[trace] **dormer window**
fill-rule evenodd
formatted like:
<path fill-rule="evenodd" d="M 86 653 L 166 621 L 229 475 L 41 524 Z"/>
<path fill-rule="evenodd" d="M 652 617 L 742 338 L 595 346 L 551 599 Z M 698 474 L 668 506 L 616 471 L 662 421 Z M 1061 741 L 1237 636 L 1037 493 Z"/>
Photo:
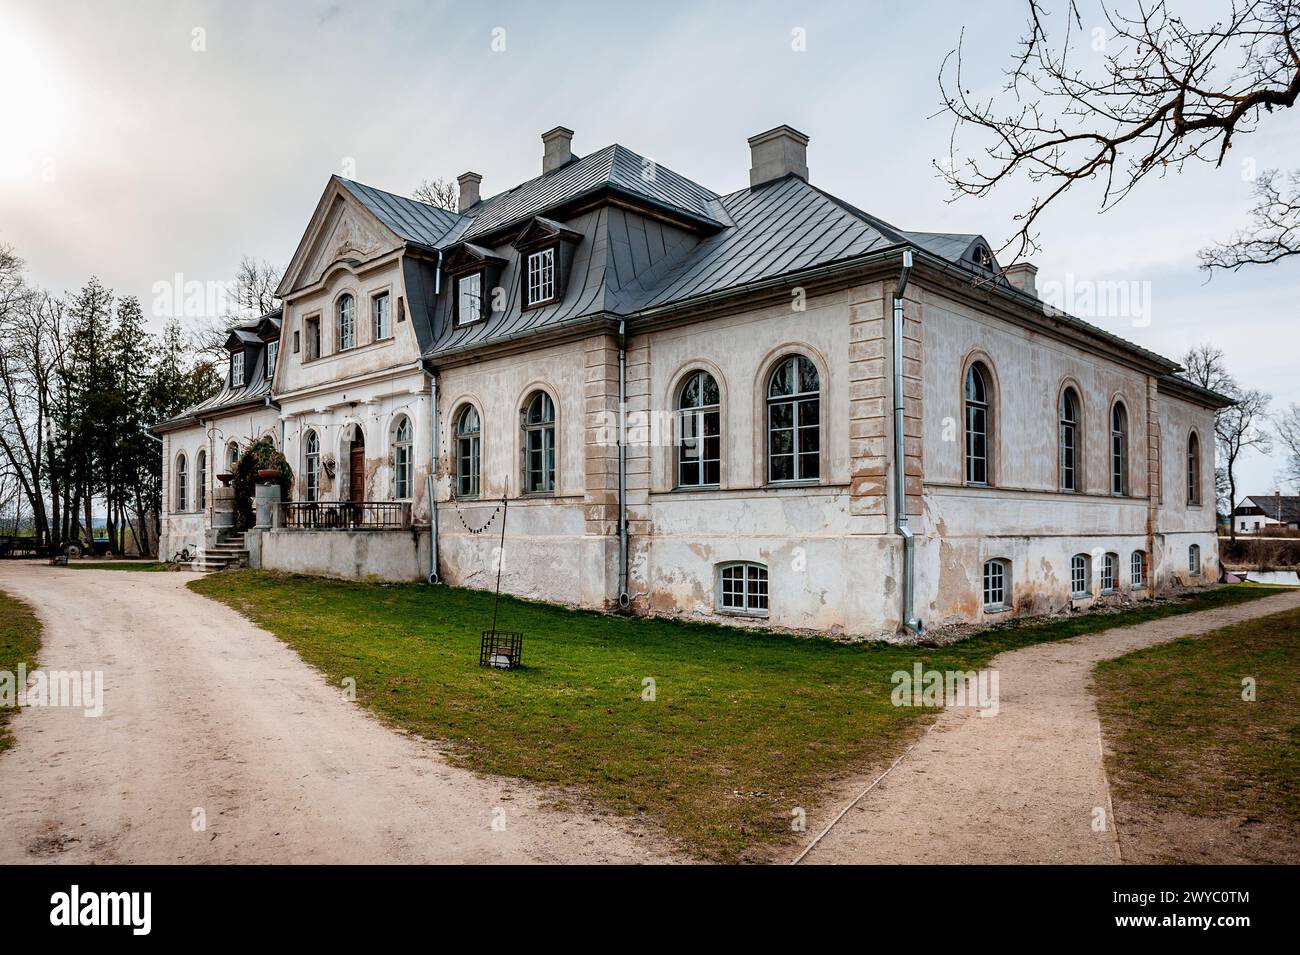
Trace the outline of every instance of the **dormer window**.
<path fill-rule="evenodd" d="M 231 353 L 231 386 L 235 388 L 244 386 L 244 353 L 242 350 Z"/>
<path fill-rule="evenodd" d="M 267 379 L 271 379 L 274 375 L 278 353 L 279 341 L 272 341 L 267 344 L 266 351 L 266 365 L 265 374 Z"/>
<path fill-rule="evenodd" d="M 476 272 L 457 278 L 456 283 L 456 309 L 455 322 L 457 326 L 470 324 L 479 321 L 484 317 L 483 308 L 483 272 Z"/>
<path fill-rule="evenodd" d="M 532 307 L 548 303 L 556 300 L 555 261 L 555 247 L 528 254 L 526 262 L 526 290 L 525 307 Z"/>

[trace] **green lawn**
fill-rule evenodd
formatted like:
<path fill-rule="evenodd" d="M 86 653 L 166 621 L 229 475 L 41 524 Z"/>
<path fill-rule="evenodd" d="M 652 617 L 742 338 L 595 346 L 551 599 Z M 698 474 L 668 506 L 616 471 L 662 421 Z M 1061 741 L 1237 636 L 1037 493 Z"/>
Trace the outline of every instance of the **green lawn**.
<path fill-rule="evenodd" d="M 1300 834 L 1300 611 L 1290 611 L 1231 626 L 1198 638 L 1186 638 L 1099 664 L 1095 679 L 1098 705 L 1111 755 L 1107 764 L 1117 802 L 1137 810 L 1129 815 L 1143 818 L 1168 813 L 1200 818 L 1200 825 L 1178 827 L 1169 823 L 1146 839 L 1161 861 L 1182 862 L 1263 861 L 1296 861 Z M 1289 835 L 1263 842 L 1257 849 L 1240 836 L 1242 823 Z M 1255 701 L 1243 701 L 1243 678 L 1255 680 Z M 1213 857 L 1221 849 L 1232 853 L 1230 858 Z"/>
<path fill-rule="evenodd" d="M 526 632 L 521 671 L 501 672 L 478 667 L 479 633 L 490 624 L 492 596 L 485 592 L 420 585 L 375 585 L 238 570 L 210 575 L 187 585 L 241 611 L 285 641 L 335 682 L 354 677 L 358 701 L 400 727 L 449 742 L 453 761 L 476 770 L 571 786 L 616 812 L 644 815 L 695 855 L 712 860 L 766 859 L 790 837 L 791 810 L 816 806 L 830 777 L 879 765 L 924 727 L 931 713 L 890 705 L 891 674 L 916 663 L 941 670 L 975 668 L 1003 650 L 1181 612 L 1240 602 L 1273 592 L 1266 588 L 1220 588 L 1177 602 L 1154 603 L 1130 612 L 1003 628 L 944 649 L 839 643 L 700 624 L 624 618 L 502 598 L 498 627 Z M 642 700 L 644 679 L 655 680 L 655 701 Z M 809 811 L 809 829 L 821 818 Z"/>
<path fill-rule="evenodd" d="M 36 667 L 42 627 L 40 622 L 29 606 L 0 590 L 0 671 L 13 675 L 16 690 L 16 676 L 19 664 L 24 664 L 29 672 Z M 13 707 L 0 705 L 0 753 L 9 748 L 14 740 L 6 724 L 15 711 Z"/>
<path fill-rule="evenodd" d="M 129 560 L 107 561 L 93 561 L 69 560 L 67 567 L 79 569 L 134 571 L 150 572 L 169 571 L 174 569 L 176 565 L 170 562 Z"/>

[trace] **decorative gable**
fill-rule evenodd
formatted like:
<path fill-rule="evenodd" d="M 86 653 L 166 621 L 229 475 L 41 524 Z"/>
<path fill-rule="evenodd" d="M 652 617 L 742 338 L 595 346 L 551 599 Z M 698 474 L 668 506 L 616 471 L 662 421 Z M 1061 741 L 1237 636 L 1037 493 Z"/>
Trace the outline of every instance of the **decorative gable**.
<path fill-rule="evenodd" d="M 298 290 L 318 283 L 335 263 L 344 263 L 354 267 L 402 247 L 402 240 L 352 197 L 335 180 L 331 180 L 303 237 L 276 295 L 283 298 Z"/>

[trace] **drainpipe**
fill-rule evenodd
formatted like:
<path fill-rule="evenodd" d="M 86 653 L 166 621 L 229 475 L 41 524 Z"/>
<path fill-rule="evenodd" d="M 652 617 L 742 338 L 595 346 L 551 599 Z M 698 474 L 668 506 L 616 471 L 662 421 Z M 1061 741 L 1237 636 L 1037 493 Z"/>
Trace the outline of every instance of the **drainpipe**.
<path fill-rule="evenodd" d="M 425 481 L 430 510 L 431 526 L 431 554 L 428 584 L 435 585 L 441 582 L 438 572 L 439 562 L 439 528 L 434 475 L 437 467 L 439 431 L 438 422 L 438 384 L 436 375 L 426 369 L 430 379 L 431 423 L 431 466 Z"/>
<path fill-rule="evenodd" d="M 912 250 L 903 249 L 903 262 L 893 300 L 893 407 L 895 530 L 903 539 L 903 570 L 902 619 L 904 626 L 919 637 L 923 632 L 923 625 L 914 612 L 914 569 L 915 547 L 914 536 L 909 527 L 906 509 L 903 366 L 904 295 L 913 261 Z"/>
<path fill-rule="evenodd" d="M 626 492 L 626 349 L 625 320 L 619 319 L 619 375 L 618 408 L 619 422 L 618 445 L 618 517 L 619 539 L 619 565 L 618 604 L 620 609 L 625 611 L 630 608 L 631 599 L 628 590 L 628 546 Z"/>

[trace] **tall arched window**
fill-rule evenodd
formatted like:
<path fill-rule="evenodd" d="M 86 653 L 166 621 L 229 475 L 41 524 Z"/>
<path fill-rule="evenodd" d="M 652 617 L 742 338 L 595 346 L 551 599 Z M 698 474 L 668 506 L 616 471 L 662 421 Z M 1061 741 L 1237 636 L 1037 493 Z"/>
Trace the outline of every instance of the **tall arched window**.
<path fill-rule="evenodd" d="M 351 294 L 344 294 L 338 300 L 336 306 L 338 351 L 352 349 L 356 345 L 355 324 L 355 300 Z"/>
<path fill-rule="evenodd" d="M 817 480 L 820 474 L 820 385 L 818 372 L 814 364 L 804 356 L 796 355 L 784 359 L 776 366 L 769 379 L 767 395 L 768 427 L 768 478 L 771 482 Z"/>
<path fill-rule="evenodd" d="M 678 486 L 685 487 L 716 486 L 720 484 L 720 398 L 717 382 L 711 374 L 703 370 L 692 372 L 683 383 L 678 395 L 678 441 L 677 446 Z"/>
<path fill-rule="evenodd" d="M 532 394 L 526 403 L 522 416 L 524 463 L 523 486 L 526 493 L 553 493 L 555 486 L 555 410 L 551 397 L 544 392 L 538 391 Z"/>
<path fill-rule="evenodd" d="M 1079 406 L 1078 397 L 1073 387 L 1067 387 L 1061 394 L 1059 413 L 1060 477 L 1060 490 L 1076 492 L 1080 489 L 1080 479 L 1078 461 L 1079 439 Z"/>
<path fill-rule="evenodd" d="M 976 362 L 970 366 L 967 372 L 964 387 L 965 445 L 965 480 L 967 484 L 984 485 L 989 484 L 990 421 L 991 399 L 987 370 L 982 363 Z"/>
<path fill-rule="evenodd" d="M 206 510 L 206 493 L 208 477 L 207 472 L 207 454 L 205 449 L 201 449 L 197 452 L 196 461 L 196 478 L 195 491 L 196 509 L 200 511 Z"/>
<path fill-rule="evenodd" d="M 1189 437 L 1187 449 L 1187 504 L 1195 506 L 1201 504 L 1201 458 L 1199 438 L 1198 434 L 1193 431 Z"/>
<path fill-rule="evenodd" d="M 182 453 L 176 458 L 175 495 L 175 511 L 184 513 L 188 508 L 187 485 L 188 473 L 186 456 Z"/>
<path fill-rule="evenodd" d="M 1111 472 L 1112 494 L 1119 497 L 1129 493 L 1128 467 L 1128 421 L 1126 409 L 1122 401 L 1116 401 L 1112 409 L 1111 418 Z"/>
<path fill-rule="evenodd" d="M 394 497 L 400 500 L 412 497 L 412 426 L 408 417 L 402 415 L 394 432 Z"/>
<path fill-rule="evenodd" d="M 239 455 L 237 442 L 233 440 L 227 444 L 226 451 L 226 472 L 233 475 L 235 471 Z"/>
<path fill-rule="evenodd" d="M 466 405 L 456 419 L 456 475 L 458 496 L 468 498 L 477 497 L 480 493 L 480 479 L 481 429 L 480 417 L 476 408 L 472 405 Z"/>
<path fill-rule="evenodd" d="M 315 502 L 319 500 L 320 480 L 320 446 L 318 434 L 313 430 L 307 432 L 304 444 L 305 452 L 305 497 L 307 502 Z"/>

